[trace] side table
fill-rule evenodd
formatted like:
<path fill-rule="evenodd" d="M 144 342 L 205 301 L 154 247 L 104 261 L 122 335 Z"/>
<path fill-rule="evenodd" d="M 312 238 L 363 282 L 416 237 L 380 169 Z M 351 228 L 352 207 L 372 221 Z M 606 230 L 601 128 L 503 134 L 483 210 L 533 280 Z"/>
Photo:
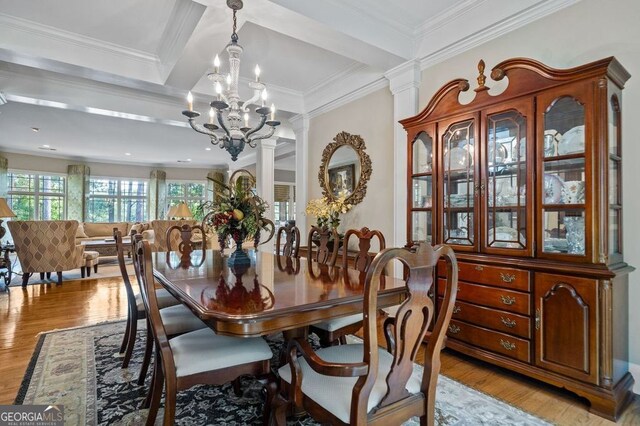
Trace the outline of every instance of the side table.
<path fill-rule="evenodd" d="M 0 280 L 0 284 L 4 282 L 4 287 L 0 289 L 0 290 L 4 291 L 8 291 L 10 282 L 12 278 L 12 263 L 9 254 L 15 252 L 15 246 L 7 244 L 0 246 Z"/>

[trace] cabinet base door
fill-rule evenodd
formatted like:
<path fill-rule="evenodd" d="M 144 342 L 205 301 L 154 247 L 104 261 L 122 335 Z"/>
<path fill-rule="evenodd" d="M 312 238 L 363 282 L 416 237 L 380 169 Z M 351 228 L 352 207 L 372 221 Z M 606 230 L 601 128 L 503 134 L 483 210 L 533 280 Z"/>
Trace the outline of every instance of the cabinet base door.
<path fill-rule="evenodd" d="M 535 362 L 537 366 L 586 382 L 598 383 L 597 354 L 597 323 L 598 305 L 597 292 L 598 280 L 542 273 L 535 273 L 535 319 L 536 351 Z"/>

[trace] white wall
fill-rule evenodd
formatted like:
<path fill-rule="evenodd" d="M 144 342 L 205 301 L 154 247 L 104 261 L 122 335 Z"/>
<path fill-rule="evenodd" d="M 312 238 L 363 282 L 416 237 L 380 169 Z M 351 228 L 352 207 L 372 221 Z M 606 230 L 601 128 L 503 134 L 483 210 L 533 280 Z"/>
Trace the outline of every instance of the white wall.
<path fill-rule="evenodd" d="M 633 266 L 640 267 L 640 226 L 636 219 L 640 210 L 640 199 L 636 185 L 640 180 L 640 168 L 637 163 L 640 158 L 640 121 L 637 117 L 640 112 L 640 27 L 638 23 L 640 16 L 640 0 L 584 0 L 541 20 L 535 22 L 427 69 L 423 71 L 420 92 L 420 108 L 424 108 L 435 92 L 444 84 L 454 78 L 465 78 L 470 81 L 471 89 L 476 88 L 477 62 L 481 59 L 485 60 L 489 74 L 492 67 L 503 60 L 513 57 L 530 57 L 553 67 L 562 68 L 575 66 L 614 55 L 632 75 L 623 92 L 623 162 L 624 250 L 625 260 Z M 629 325 L 630 360 L 636 381 L 635 393 L 640 392 L 640 312 L 637 308 L 640 304 L 640 270 L 630 274 Z M 490 78 L 486 84 L 492 86 Z"/>
<path fill-rule="evenodd" d="M 309 178 L 308 199 L 322 198 L 322 192 L 317 177 L 324 148 L 341 131 L 359 135 L 364 139 L 366 150 L 372 161 L 372 173 L 364 200 L 345 215 L 342 214 L 341 233 L 350 228 L 367 227 L 380 230 L 388 241 L 392 240 L 393 230 L 393 99 L 389 89 L 382 89 L 355 101 L 311 119 L 309 130 L 308 172 Z M 315 218 L 309 218 L 307 225 L 315 224 Z"/>

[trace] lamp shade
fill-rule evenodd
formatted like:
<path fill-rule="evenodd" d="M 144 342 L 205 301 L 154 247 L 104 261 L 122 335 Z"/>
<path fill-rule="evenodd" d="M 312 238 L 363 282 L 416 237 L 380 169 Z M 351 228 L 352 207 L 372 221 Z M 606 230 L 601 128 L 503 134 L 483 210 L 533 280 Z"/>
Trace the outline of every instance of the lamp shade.
<path fill-rule="evenodd" d="M 183 202 L 174 207 L 176 207 L 175 213 L 174 211 L 173 216 L 174 217 L 185 218 L 189 218 L 193 217 L 193 216 L 189 208 L 186 204 L 186 203 Z"/>
<path fill-rule="evenodd" d="M 171 219 L 176 216 L 176 212 L 177 206 L 175 205 L 172 206 L 171 205 L 167 213 L 167 218 L 170 219 Z"/>
<path fill-rule="evenodd" d="M 8 205 L 5 198 L 0 198 L 0 218 L 9 217 L 16 217 L 16 215 L 11 209 Z"/>

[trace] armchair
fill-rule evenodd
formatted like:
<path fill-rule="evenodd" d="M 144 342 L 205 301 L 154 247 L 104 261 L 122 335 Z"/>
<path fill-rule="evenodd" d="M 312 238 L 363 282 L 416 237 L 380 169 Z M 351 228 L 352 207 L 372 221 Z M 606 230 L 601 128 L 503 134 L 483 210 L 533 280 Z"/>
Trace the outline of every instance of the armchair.
<path fill-rule="evenodd" d="M 26 286 L 30 277 L 34 272 L 47 273 L 55 271 L 57 275 L 58 284 L 62 284 L 62 272 L 85 267 L 85 262 L 83 258 L 84 246 L 75 244 L 76 231 L 78 227 L 78 222 L 74 220 L 62 220 L 60 221 L 9 221 L 7 224 L 12 235 L 16 251 L 23 273 L 22 286 Z"/>

